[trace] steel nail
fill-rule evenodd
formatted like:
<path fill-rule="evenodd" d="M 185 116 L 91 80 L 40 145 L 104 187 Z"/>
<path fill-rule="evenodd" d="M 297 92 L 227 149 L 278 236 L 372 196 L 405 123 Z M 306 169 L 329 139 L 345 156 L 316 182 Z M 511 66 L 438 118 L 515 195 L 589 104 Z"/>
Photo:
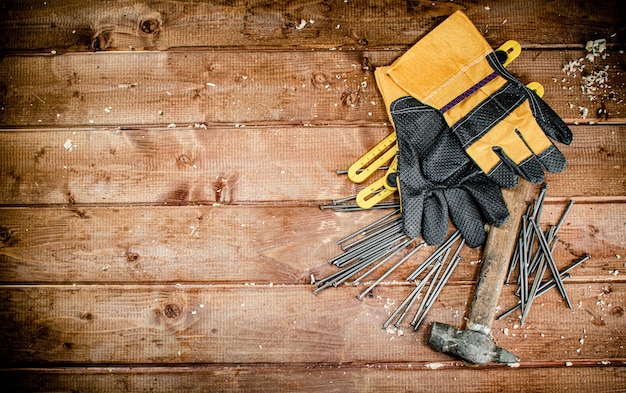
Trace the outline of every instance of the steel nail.
<path fill-rule="evenodd" d="M 545 258 L 542 258 L 538 271 L 536 275 L 532 286 L 527 298 L 526 303 L 523 308 L 520 324 L 523 325 L 527 316 L 533 301 L 536 296 L 537 292 L 546 270 L 546 265 Z"/>
<path fill-rule="evenodd" d="M 556 234 L 560 228 L 564 221 L 571 208 L 574 203 L 574 200 L 570 200 L 567 206 L 564 211 L 555 227 L 554 233 L 556 236 Z"/>
<path fill-rule="evenodd" d="M 392 219 L 376 228 L 376 230 L 373 230 L 366 235 L 350 243 L 342 245 L 342 250 L 347 251 L 361 244 L 367 243 L 383 232 L 393 231 L 397 231 L 402 227 L 402 223 L 401 219 L 397 218 L 398 219 Z"/>
<path fill-rule="evenodd" d="M 547 191 L 548 185 L 547 183 L 544 183 L 541 189 L 538 197 L 535 201 L 535 206 L 533 210 L 532 218 L 539 222 L 543 205 L 545 200 L 545 196 Z"/>
<path fill-rule="evenodd" d="M 389 269 L 382 275 L 372 284 L 361 293 L 357 297 L 357 299 L 362 300 L 365 295 L 371 291 L 381 282 L 402 264 L 406 261 L 415 253 L 422 247 L 426 244 L 422 242 L 409 252 L 393 266 Z"/>
<path fill-rule="evenodd" d="M 347 212 L 368 210 L 377 209 L 389 209 L 394 208 L 396 209 L 400 207 L 399 202 L 384 202 L 377 204 L 368 209 L 362 208 L 356 204 L 351 204 L 329 205 L 321 205 L 319 209 L 326 210 L 332 210 L 336 212 Z"/>
<path fill-rule="evenodd" d="M 403 312 L 398 319 L 394 325 L 395 327 L 399 327 L 402 321 L 414 303 L 417 299 L 418 295 L 429 280 L 433 273 L 438 272 L 438 267 L 436 263 L 431 269 L 419 283 L 419 284 L 416 283 L 420 289 L 418 293 L 412 299 L 409 305 L 405 307 Z"/>
<path fill-rule="evenodd" d="M 556 286 L 556 282 L 552 279 L 547 282 L 542 283 L 537 291 L 535 298 L 537 298 Z M 509 315 L 521 307 L 519 301 L 518 304 L 496 317 L 496 320 L 499 320 Z M 566 273 L 561 275 L 561 279 L 564 281 L 570 278 L 572 276 L 568 273 Z"/>
<path fill-rule="evenodd" d="M 398 318 L 394 324 L 395 327 L 398 328 L 404 319 L 408 312 L 412 307 L 415 302 L 418 298 L 421 291 L 424 287 L 426 282 L 426 280 L 422 280 L 418 285 L 417 281 L 416 284 L 420 290 L 416 292 L 418 293 L 412 294 L 410 302 L 407 304 L 402 313 Z"/>
<path fill-rule="evenodd" d="M 407 277 L 406 281 L 411 281 L 415 280 L 424 269 L 434 260 L 451 247 L 451 244 L 455 242 L 461 235 L 459 231 L 456 231 L 434 251 L 418 268 Z"/>
<path fill-rule="evenodd" d="M 573 269 L 587 260 L 591 258 L 590 254 L 586 254 L 584 257 L 562 270 L 559 274 L 562 280 L 564 281 L 570 277 L 569 272 Z M 550 278 L 552 279 L 542 282 L 537 290 L 535 297 L 535 299 L 547 291 L 555 287 L 556 285 L 554 278 Z M 517 305 L 502 314 L 495 319 L 499 319 L 498 320 L 510 314 L 521 307 L 519 303 Z"/>
<path fill-rule="evenodd" d="M 550 251 L 543 233 L 539 228 L 534 220 L 531 220 L 531 223 L 535 232 L 536 237 L 538 238 L 540 247 L 541 247 L 546 258 L 554 279 L 561 294 L 566 301 L 569 308 L 572 309 L 571 303 L 561 280 L 558 269 Z"/>
<path fill-rule="evenodd" d="M 413 326 L 414 332 L 418 329 L 430 309 L 451 275 L 458 263 L 461 258 L 458 254 L 448 265 L 447 273 L 444 273 L 437 287 L 435 292 L 429 297 L 429 300 L 421 316 L 417 322 Z M 462 242 L 461 246 L 464 244 Z"/>
<path fill-rule="evenodd" d="M 337 169 L 336 172 L 337 175 L 344 175 L 348 174 L 348 170 L 341 169 Z M 380 166 L 380 167 L 376 169 L 381 170 L 386 170 L 390 168 L 387 166 Z M 356 173 L 360 173 L 365 169 L 360 169 L 356 171 L 358 172 Z"/>
<path fill-rule="evenodd" d="M 410 299 L 416 296 L 419 291 L 422 289 L 418 286 L 416 286 L 409 295 L 401 304 L 392 314 L 388 319 L 387 321 L 383 323 L 382 328 L 382 329 L 386 329 L 391 323 L 398 313 L 405 307 L 408 302 L 410 302 Z"/>
<path fill-rule="evenodd" d="M 375 245 L 379 245 L 383 244 L 384 240 L 394 234 L 397 234 L 401 232 L 399 227 L 392 228 L 388 228 L 384 231 L 370 238 L 365 242 L 358 245 L 328 260 L 329 263 L 333 264 L 337 264 L 343 261 L 350 261 L 359 256 L 361 252 L 370 248 Z"/>
<path fill-rule="evenodd" d="M 334 264 L 339 267 L 343 267 L 355 259 L 364 259 L 381 250 L 391 246 L 397 241 L 401 239 L 406 237 L 403 233 L 399 232 L 391 233 L 380 239 L 381 240 L 377 244 L 372 246 L 368 245 L 355 251 L 354 256 L 352 252 L 351 255 L 336 262 Z"/>
<path fill-rule="evenodd" d="M 450 248 L 447 248 L 444 255 L 440 256 L 437 261 L 438 263 L 437 270 L 433 278 L 430 283 L 422 301 L 413 319 L 410 324 L 414 327 L 418 317 L 425 308 L 430 299 L 430 295 L 436 288 L 438 284 L 439 274 L 445 263 L 447 259 L 450 252 Z"/>
<path fill-rule="evenodd" d="M 342 244 L 351 239 L 365 233 L 370 229 L 392 217 L 401 211 L 397 208 L 396 210 L 382 217 L 360 229 L 337 241 L 338 245 Z"/>
<path fill-rule="evenodd" d="M 356 286 L 366 277 L 370 275 L 374 271 L 392 258 L 399 252 L 405 248 L 411 243 L 412 239 L 402 240 L 404 241 L 395 246 L 378 262 L 360 276 L 355 279 L 352 284 Z"/>

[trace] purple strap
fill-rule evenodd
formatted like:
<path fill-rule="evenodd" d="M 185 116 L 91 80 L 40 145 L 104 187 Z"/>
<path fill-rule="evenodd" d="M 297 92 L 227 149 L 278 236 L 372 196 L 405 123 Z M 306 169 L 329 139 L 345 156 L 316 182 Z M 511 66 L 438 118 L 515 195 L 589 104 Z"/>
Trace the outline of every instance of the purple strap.
<path fill-rule="evenodd" d="M 486 77 L 470 88 L 455 98 L 450 102 L 443 107 L 439 110 L 443 113 L 449 110 L 456 105 L 472 94 L 492 80 L 497 77 L 496 71 Z"/>

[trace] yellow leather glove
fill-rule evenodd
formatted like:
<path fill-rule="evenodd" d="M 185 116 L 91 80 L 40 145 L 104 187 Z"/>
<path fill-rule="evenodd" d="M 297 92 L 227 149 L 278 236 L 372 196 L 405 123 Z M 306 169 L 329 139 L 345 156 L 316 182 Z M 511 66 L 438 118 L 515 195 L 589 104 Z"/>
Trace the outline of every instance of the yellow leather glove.
<path fill-rule="evenodd" d="M 572 134 L 569 128 L 545 102 L 516 79 L 500 64 L 495 53 L 464 13 L 457 11 L 434 29 L 385 70 L 386 74 L 402 89 L 422 103 L 437 109 L 441 112 L 451 131 L 443 137 L 424 160 L 422 167 L 425 175 L 433 181 L 444 181 L 465 165 L 468 156 L 493 180 L 501 186 L 512 187 L 517 183 L 519 175 L 534 183 L 541 183 L 544 178 L 544 169 L 555 174 L 565 169 L 566 159 L 549 138 L 565 144 L 571 143 Z M 452 135 L 459 140 L 467 155 L 459 154 L 458 149 L 450 148 Z"/>

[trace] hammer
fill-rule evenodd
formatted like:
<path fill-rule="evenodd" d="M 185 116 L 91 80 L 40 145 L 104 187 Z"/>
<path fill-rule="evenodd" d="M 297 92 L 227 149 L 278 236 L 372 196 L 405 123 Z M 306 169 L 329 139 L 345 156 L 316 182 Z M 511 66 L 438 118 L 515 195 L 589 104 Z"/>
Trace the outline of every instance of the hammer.
<path fill-rule="evenodd" d="M 505 349 L 498 347 L 490 336 L 491 326 L 495 315 L 497 304 L 511 257 L 514 251 L 520 221 L 526 206 L 526 196 L 532 185 L 521 178 L 518 184 L 514 189 L 503 189 L 502 191 L 510 213 L 510 218 L 503 226 L 490 228 L 483 253 L 483 260 L 479 278 L 476 285 L 466 330 L 459 329 L 447 324 L 434 322 L 432 328 L 428 344 L 437 351 L 453 355 L 471 363 L 481 364 L 490 362 L 503 363 L 514 363 L 519 361 L 518 357 Z"/>

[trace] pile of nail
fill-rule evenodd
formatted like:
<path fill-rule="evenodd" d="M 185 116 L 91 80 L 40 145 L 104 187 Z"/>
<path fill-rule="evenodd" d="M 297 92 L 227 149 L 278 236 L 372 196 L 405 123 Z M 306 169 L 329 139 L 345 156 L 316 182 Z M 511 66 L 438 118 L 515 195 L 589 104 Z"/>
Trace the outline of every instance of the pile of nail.
<path fill-rule="evenodd" d="M 572 307 L 563 282 L 570 277 L 569 272 L 574 268 L 591 257 L 589 253 L 560 272 L 553 256 L 553 252 L 558 242 L 557 234 L 574 202 L 571 199 L 556 225 L 552 225 L 545 231 L 540 228 L 539 224 L 548 184 L 544 184 L 537 199 L 530 205 L 522 218 L 514 253 L 511 259 L 505 284 L 511 284 L 511 278 L 516 271 L 517 275 L 516 283 L 518 287 L 516 293 L 519 298 L 518 304 L 497 317 L 497 320 L 509 315 L 517 310 L 521 310 L 520 317 L 520 325 L 524 324 L 534 300 L 544 293 L 556 287 L 565 301 L 568 307 Z M 544 281 L 547 270 L 553 277 Z"/>
<path fill-rule="evenodd" d="M 337 287 L 343 284 L 358 285 L 373 273 L 395 258 L 399 258 L 357 296 L 360 301 L 400 266 L 412 257 L 426 243 L 407 237 L 402 230 L 402 219 L 398 206 L 391 206 L 395 209 L 390 213 L 353 233 L 337 241 L 343 252 L 327 261 L 341 270 L 315 282 L 314 294 L 331 287 Z M 398 327 L 417 300 L 421 297 L 421 301 L 410 324 L 415 331 L 419 327 L 460 260 L 460 252 L 465 242 L 457 230 L 444 242 L 407 277 L 406 281 L 413 283 L 415 287 L 381 328 L 386 329 L 395 320 L 394 326 Z M 335 211 L 350 211 L 357 208 L 346 205 L 350 198 L 344 198 L 321 208 L 331 208 L 335 205 Z M 398 256 L 403 249 L 410 249 L 401 259 Z M 460 240 L 456 250 L 450 255 L 453 245 Z"/>

